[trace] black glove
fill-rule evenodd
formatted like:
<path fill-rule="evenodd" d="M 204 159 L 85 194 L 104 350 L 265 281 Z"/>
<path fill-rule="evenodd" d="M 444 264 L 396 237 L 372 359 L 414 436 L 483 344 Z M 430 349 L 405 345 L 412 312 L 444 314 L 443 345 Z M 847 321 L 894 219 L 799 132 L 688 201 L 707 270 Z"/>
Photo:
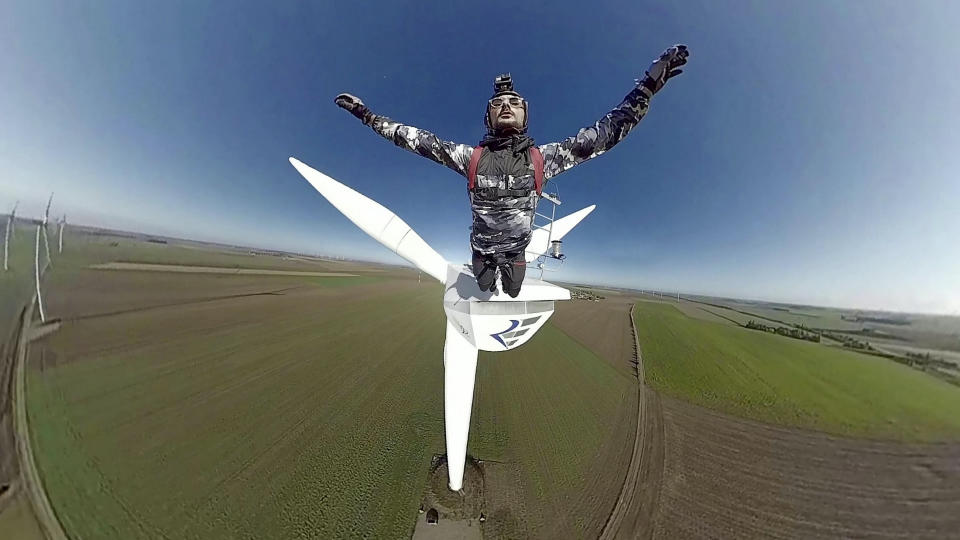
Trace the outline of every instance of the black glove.
<path fill-rule="evenodd" d="M 680 74 L 683 70 L 677 69 L 687 63 L 687 58 L 689 55 L 686 45 L 679 44 L 669 48 L 665 51 L 652 63 L 640 85 L 648 90 L 651 95 L 657 92 L 666 84 L 667 80 Z"/>
<path fill-rule="evenodd" d="M 372 122 L 374 115 L 363 103 L 359 98 L 347 93 L 340 93 L 335 99 L 335 103 L 339 106 L 352 114 L 364 123 L 368 125 Z"/>

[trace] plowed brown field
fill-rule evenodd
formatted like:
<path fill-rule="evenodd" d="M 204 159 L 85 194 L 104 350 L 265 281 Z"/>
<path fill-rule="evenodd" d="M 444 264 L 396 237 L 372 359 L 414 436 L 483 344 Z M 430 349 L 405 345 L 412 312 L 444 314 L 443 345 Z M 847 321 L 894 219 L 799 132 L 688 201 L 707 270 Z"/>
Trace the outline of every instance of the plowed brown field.
<path fill-rule="evenodd" d="M 960 538 L 960 444 L 931 444 L 921 445 L 848 439 L 735 418 L 662 395 L 665 458 L 660 500 L 655 523 L 655 538 L 719 537 L 820 538 L 853 537 L 892 538 Z"/>
<path fill-rule="evenodd" d="M 631 298 L 615 296 L 599 302 L 577 300 L 556 303 L 556 311 L 551 321 L 568 335 L 583 344 L 619 371 L 629 374 L 634 374 L 635 370 L 630 361 L 634 353 L 634 346 L 630 326 L 629 312 L 632 302 Z"/>

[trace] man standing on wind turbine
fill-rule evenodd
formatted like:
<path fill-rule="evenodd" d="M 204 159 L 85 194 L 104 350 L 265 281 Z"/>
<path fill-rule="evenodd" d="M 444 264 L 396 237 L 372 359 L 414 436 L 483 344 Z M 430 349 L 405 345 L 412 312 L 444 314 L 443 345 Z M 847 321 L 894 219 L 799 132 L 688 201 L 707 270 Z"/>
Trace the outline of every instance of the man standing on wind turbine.
<path fill-rule="evenodd" d="M 375 114 L 358 97 L 345 93 L 337 96 L 334 103 L 350 112 L 379 134 L 397 145 L 448 167 L 466 177 L 473 216 L 471 239 L 473 272 L 482 291 L 496 292 L 496 273 L 499 268 L 504 291 L 514 299 L 518 296 L 525 273 L 525 249 L 530 242 L 535 210 L 544 184 L 553 177 L 587 160 L 604 153 L 620 142 L 648 111 L 650 99 L 673 77 L 681 73 L 689 53 L 685 45 L 674 45 L 659 56 L 620 104 L 593 125 L 560 142 L 537 146 L 528 134 L 528 104 L 515 90 L 509 74 L 497 77 L 494 83 L 494 94 L 488 102 L 484 117 L 487 133 L 477 147 L 444 141 L 428 131 L 405 125 Z"/>

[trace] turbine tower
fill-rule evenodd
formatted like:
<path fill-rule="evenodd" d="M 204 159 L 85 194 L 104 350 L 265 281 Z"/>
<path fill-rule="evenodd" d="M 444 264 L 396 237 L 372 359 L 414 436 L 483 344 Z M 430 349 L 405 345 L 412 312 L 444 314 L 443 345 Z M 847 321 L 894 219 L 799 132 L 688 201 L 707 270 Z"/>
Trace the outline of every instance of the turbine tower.
<path fill-rule="evenodd" d="M 58 223 L 59 227 L 58 228 L 58 254 L 62 254 L 63 244 L 63 233 L 66 222 L 66 218 L 65 213 L 61 218 Z"/>
<path fill-rule="evenodd" d="M 36 235 L 35 260 L 35 280 L 37 300 L 41 322 L 45 322 L 45 316 L 41 294 L 40 279 L 42 271 L 40 267 L 40 241 L 42 225 L 38 225 Z"/>
<path fill-rule="evenodd" d="M 46 257 L 46 265 L 52 265 L 52 260 L 51 260 L 48 236 L 47 230 L 49 219 L 49 212 L 54 193 L 51 193 L 43 215 L 42 228 Z"/>
<path fill-rule="evenodd" d="M 4 264 L 3 262 L 4 271 L 8 270 L 9 243 L 13 237 L 13 231 L 15 224 L 15 214 L 19 201 L 16 201 L 12 210 L 8 217 L 6 224 L 4 236 Z"/>
<path fill-rule="evenodd" d="M 477 361 L 479 350 L 498 352 L 513 349 L 529 341 L 553 313 L 555 300 L 570 300 L 570 293 L 567 289 L 530 277 L 524 279 L 519 297 L 480 291 L 470 266 L 449 263 L 431 247 L 407 224 L 387 208 L 292 157 L 289 161 L 328 201 L 363 231 L 428 275 L 445 284 L 443 304 L 447 319 L 444 352 L 444 386 L 445 430 L 449 488 L 456 492 L 462 488 Z M 535 228 L 525 254 L 528 264 L 547 252 L 551 241 L 559 240 L 594 209 L 595 204 L 555 221 L 551 226 Z"/>

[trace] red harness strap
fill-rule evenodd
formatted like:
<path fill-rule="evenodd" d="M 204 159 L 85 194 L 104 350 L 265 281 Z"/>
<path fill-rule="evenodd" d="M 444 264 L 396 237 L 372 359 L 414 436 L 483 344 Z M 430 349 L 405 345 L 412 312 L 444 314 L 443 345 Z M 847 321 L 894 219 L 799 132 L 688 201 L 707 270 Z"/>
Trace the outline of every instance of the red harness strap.
<path fill-rule="evenodd" d="M 474 189 L 476 180 L 477 170 L 480 158 L 484 147 L 478 146 L 474 148 L 470 161 L 468 171 L 468 190 L 471 191 Z"/>
<path fill-rule="evenodd" d="M 534 166 L 535 188 L 538 195 L 542 194 L 544 179 L 544 162 L 542 154 L 536 146 L 530 146 L 530 156 Z"/>
<path fill-rule="evenodd" d="M 530 155 L 534 168 L 535 188 L 538 195 L 542 193 L 544 178 L 544 162 L 542 154 L 536 146 L 532 146 L 529 150 Z M 472 153 L 468 169 L 468 190 L 472 191 L 475 186 L 477 172 L 479 161 L 483 151 L 483 147 L 476 146 Z"/>

